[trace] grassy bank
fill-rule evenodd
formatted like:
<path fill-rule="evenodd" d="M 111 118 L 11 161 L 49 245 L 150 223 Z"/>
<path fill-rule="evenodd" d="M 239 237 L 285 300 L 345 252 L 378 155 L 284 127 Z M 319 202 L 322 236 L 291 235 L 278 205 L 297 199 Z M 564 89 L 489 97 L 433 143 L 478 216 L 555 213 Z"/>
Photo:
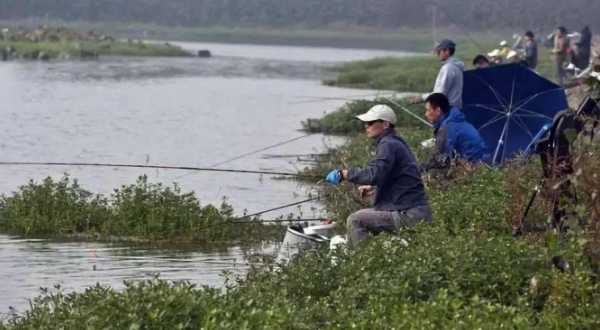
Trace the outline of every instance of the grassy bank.
<path fill-rule="evenodd" d="M 65 177 L 57 182 L 49 178 L 40 183 L 32 182 L 19 188 L 13 195 L 0 197 L 0 232 L 27 237 L 62 238 L 84 238 L 94 240 L 119 240 L 133 242 L 168 243 L 242 243 L 282 239 L 284 227 L 277 225 L 264 225 L 250 219 L 243 223 L 232 223 L 234 219 L 232 207 L 224 201 L 220 206 L 207 205 L 202 206 L 193 193 L 184 192 L 176 185 L 170 187 L 148 182 L 146 177 L 140 177 L 135 184 L 123 186 L 117 189 L 109 196 L 94 195 L 80 186 L 76 180 Z"/>
<path fill-rule="evenodd" d="M 36 60 L 91 58 L 106 55 L 135 56 L 149 56 L 172 57 L 190 56 L 190 54 L 178 47 L 165 44 L 151 44 L 140 42 L 108 41 L 106 42 L 70 42 L 66 41 L 56 42 L 39 42 L 17 41 L 0 41 L 0 49 L 5 50 L 7 58 L 12 58 Z"/>
<path fill-rule="evenodd" d="M 600 327 L 600 241 L 598 199 L 600 160 L 598 146 L 591 145 L 577 150 L 573 183 L 578 192 L 578 201 L 570 206 L 569 232 L 560 236 L 549 227 L 544 197 L 534 204 L 526 234 L 518 238 L 511 236 L 513 222 L 521 216 L 532 188 L 539 183 L 541 172 L 536 162 L 516 161 L 502 168 L 481 167 L 475 170 L 455 168 L 439 177 L 427 177 L 425 181 L 435 220 L 434 224 L 403 231 L 396 236 L 381 235 L 368 241 L 357 250 L 313 251 L 275 270 L 251 271 L 246 278 L 230 284 L 226 292 L 208 288 L 199 288 L 184 282 L 175 283 L 159 280 L 129 283 L 123 292 L 97 285 L 81 293 L 45 293 L 38 297 L 25 314 L 8 319 L 1 326 L 7 329 L 68 328 L 84 324 L 89 328 L 113 327 L 134 329 L 165 328 L 196 329 L 238 328 L 242 329 L 273 328 L 315 329 L 380 328 L 434 329 L 447 328 L 563 329 L 567 328 L 594 329 Z M 318 173 L 340 166 L 363 166 L 371 156 L 372 142 L 354 132 L 350 123 L 345 132 L 352 135 L 346 144 L 328 153 L 311 171 Z M 337 187 L 323 186 L 326 206 L 331 216 L 342 224 L 349 213 L 364 206 L 350 184 Z M 430 130 L 417 128 L 401 121 L 398 130 L 421 160 L 427 155 L 418 145 L 420 140 L 431 135 Z"/>
<path fill-rule="evenodd" d="M 332 69 L 337 73 L 336 79 L 323 81 L 325 85 L 343 87 L 418 92 L 426 93 L 431 91 L 441 64 L 433 55 L 399 58 L 392 57 L 350 62 Z M 472 59 L 478 54 L 485 54 L 497 47 L 499 41 L 508 38 L 499 34 L 490 34 L 488 35 L 480 35 L 460 36 L 455 39 L 457 43 L 457 50 L 456 57 L 463 61 L 467 69 L 472 68 Z M 549 50 L 539 45 L 539 62 L 537 70 L 541 75 L 553 80 L 554 76 L 552 57 Z"/>
<path fill-rule="evenodd" d="M 92 30 L 105 32 L 122 38 L 214 42 L 252 44 L 309 46 L 347 48 L 365 48 L 414 51 L 420 52 L 429 50 L 432 44 L 431 32 L 425 30 L 405 29 L 392 31 L 370 30 L 362 28 L 320 30 L 316 29 L 280 29 L 253 27 L 237 28 L 216 26 L 212 27 L 196 27 L 192 28 L 163 26 L 136 22 L 125 23 L 121 22 L 101 23 L 52 21 L 48 22 L 6 21 L 0 23 L 9 26 L 22 26 L 35 27 L 40 24 L 58 25 L 85 31 Z"/>
<path fill-rule="evenodd" d="M 249 277 L 229 287 L 227 292 L 206 288 L 199 288 L 187 283 L 172 283 L 159 280 L 129 283 L 124 291 L 97 286 L 78 294 L 48 293 L 39 296 L 24 315 L 7 320 L 2 327 L 9 329 L 68 328 L 84 325 L 89 328 L 158 329 L 164 328 L 187 329 L 244 329 L 267 328 L 321 329 L 376 328 L 436 329 L 444 328 L 481 329 L 563 329 L 567 328 L 594 329 L 600 325 L 600 290 L 590 257 L 585 251 L 594 237 L 572 233 L 562 242 L 534 235 L 516 239 L 510 236 L 511 196 L 511 187 L 504 171 L 483 169 L 457 179 L 449 189 L 439 191 L 429 190 L 436 219 L 435 224 L 404 231 L 395 237 L 383 235 L 368 242 L 357 251 L 312 252 L 275 271 L 250 272 Z M 553 266 L 552 259 L 568 260 L 569 269 L 562 271 Z"/>

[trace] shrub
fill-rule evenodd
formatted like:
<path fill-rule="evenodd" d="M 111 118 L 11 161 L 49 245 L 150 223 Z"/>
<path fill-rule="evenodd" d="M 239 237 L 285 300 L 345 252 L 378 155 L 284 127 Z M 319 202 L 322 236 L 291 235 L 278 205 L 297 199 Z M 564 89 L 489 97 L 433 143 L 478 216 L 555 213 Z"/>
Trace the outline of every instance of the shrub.
<path fill-rule="evenodd" d="M 88 239 L 166 242 L 236 242 L 245 243 L 267 240 L 279 240 L 283 237 L 284 226 L 263 224 L 257 219 L 248 219 L 244 222 L 234 221 L 232 206 L 225 201 L 218 208 L 210 204 L 202 207 L 193 192 L 183 193 L 179 186 L 166 187 L 159 183 L 150 183 L 145 176 L 140 177 L 135 184 L 123 186 L 112 193 L 109 198 L 94 195 L 80 187 L 77 181 L 66 176 L 57 182 L 47 177 L 40 185 L 32 181 L 27 185 L 21 187 L 11 196 L 1 196 L 0 201 L 0 231 L 17 235 L 43 237 L 78 237 L 83 236 Z"/>
<path fill-rule="evenodd" d="M 22 187 L 10 197 L 4 196 L 0 197 L 0 229 L 5 232 L 21 234 L 27 236 L 50 235 L 65 235 L 80 232 L 92 232 L 100 229 L 101 224 L 105 222 L 109 216 L 106 199 L 94 195 L 81 187 L 77 181 L 66 176 L 56 182 L 49 178 L 44 179 L 42 183 L 38 184 L 32 181 Z"/>

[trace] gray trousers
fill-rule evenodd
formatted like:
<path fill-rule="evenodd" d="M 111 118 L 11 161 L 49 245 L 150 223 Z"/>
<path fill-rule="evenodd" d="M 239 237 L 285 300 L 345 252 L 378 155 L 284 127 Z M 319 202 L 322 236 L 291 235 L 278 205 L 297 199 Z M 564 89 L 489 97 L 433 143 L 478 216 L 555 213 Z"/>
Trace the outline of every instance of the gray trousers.
<path fill-rule="evenodd" d="M 432 215 L 430 207 L 427 205 L 413 208 L 401 211 L 378 211 L 372 208 L 366 209 L 362 209 L 350 215 L 347 220 L 348 237 L 350 246 L 356 246 L 359 242 L 363 240 L 370 234 L 377 235 L 382 232 L 395 233 L 400 229 L 413 227 L 421 222 L 432 223 Z"/>

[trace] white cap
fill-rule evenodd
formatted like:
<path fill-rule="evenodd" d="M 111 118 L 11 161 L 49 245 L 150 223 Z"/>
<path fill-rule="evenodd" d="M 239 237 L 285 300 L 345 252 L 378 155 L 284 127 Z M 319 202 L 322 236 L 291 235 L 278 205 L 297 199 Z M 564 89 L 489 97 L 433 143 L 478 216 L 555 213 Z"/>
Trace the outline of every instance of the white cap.
<path fill-rule="evenodd" d="M 507 46 L 507 44 L 508 44 L 506 40 L 502 40 L 500 43 L 500 46 L 503 47 Z"/>
<path fill-rule="evenodd" d="M 368 112 L 355 117 L 364 122 L 369 122 L 379 120 L 390 122 L 392 124 L 396 124 L 396 115 L 392 109 L 386 105 L 380 104 L 374 106 L 370 108 Z"/>

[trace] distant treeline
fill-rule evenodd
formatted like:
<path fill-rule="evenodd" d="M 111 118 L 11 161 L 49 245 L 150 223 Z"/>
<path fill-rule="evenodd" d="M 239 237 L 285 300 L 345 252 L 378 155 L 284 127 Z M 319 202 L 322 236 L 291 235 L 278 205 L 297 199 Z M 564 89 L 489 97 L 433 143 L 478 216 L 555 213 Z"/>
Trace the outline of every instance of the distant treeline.
<path fill-rule="evenodd" d="M 131 21 L 173 26 L 231 26 L 325 28 L 332 27 L 367 27 L 386 28 L 411 27 L 421 28 L 432 26 L 433 12 L 440 27 L 457 26 L 472 29 L 500 29 L 529 28 L 537 30 L 546 29 L 560 25 L 579 30 L 583 24 L 589 24 L 594 28 L 599 29 L 600 1 L 596 0 L 380 0 L 167 0 L 76 0 L 0 0 L 0 19 L 46 18 L 53 19 L 95 21 Z"/>

